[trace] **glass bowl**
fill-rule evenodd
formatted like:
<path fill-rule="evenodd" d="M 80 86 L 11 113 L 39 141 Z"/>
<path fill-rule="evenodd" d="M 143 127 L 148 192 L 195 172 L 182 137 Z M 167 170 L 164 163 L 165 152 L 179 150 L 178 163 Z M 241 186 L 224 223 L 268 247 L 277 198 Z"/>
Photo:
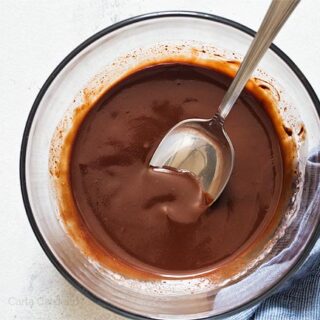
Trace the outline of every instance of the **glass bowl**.
<path fill-rule="evenodd" d="M 319 145 L 320 129 L 319 111 L 320 103 L 310 85 L 299 69 L 280 49 L 272 45 L 263 59 L 254 77 L 279 97 L 279 111 L 292 131 L 298 146 L 299 185 L 282 219 L 278 224 L 267 243 L 254 253 L 251 264 L 242 265 L 232 276 L 213 280 L 202 275 L 192 278 L 153 280 L 142 281 L 112 272 L 81 252 L 77 245 L 66 232 L 66 227 L 59 217 L 59 201 L 54 190 L 49 172 L 49 160 L 51 156 L 53 140 L 58 128 L 62 129 L 61 140 L 71 125 L 72 112 L 81 104 L 89 87 L 92 97 L 97 97 L 101 90 L 139 64 L 170 57 L 186 56 L 190 58 L 231 60 L 240 59 L 246 51 L 254 35 L 253 31 L 235 22 L 205 13 L 191 12 L 159 12 L 131 18 L 106 28 L 85 41 L 67 56 L 52 73 L 39 92 L 28 118 L 22 142 L 20 163 L 21 185 L 25 207 L 33 230 L 43 249 L 51 261 L 67 280 L 86 296 L 106 308 L 131 318 L 140 319 L 191 319 L 218 318 L 233 314 L 251 306 L 271 293 L 300 266 L 307 256 L 319 235 L 320 212 L 311 208 L 300 206 L 306 196 L 303 189 L 307 160 Z M 59 140 L 55 146 L 59 149 Z"/>

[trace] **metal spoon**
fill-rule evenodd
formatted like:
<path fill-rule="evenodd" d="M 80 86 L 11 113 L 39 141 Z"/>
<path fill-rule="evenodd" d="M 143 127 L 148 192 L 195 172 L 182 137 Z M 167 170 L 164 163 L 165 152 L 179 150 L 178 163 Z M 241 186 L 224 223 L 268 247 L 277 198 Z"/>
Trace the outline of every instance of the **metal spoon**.
<path fill-rule="evenodd" d="M 297 5 L 300 0 L 273 0 L 255 37 L 251 44 L 247 53 L 241 64 L 237 73 L 222 101 L 217 112 L 212 119 L 190 119 L 182 121 L 173 127 L 165 136 L 157 148 L 150 162 L 150 166 L 157 168 L 171 168 L 181 171 L 187 171 L 193 173 L 199 180 L 201 186 L 206 194 L 210 196 L 211 204 L 218 198 L 224 189 L 229 179 L 233 169 L 234 163 L 234 149 L 231 141 L 224 129 L 224 121 L 256 67 L 277 34 Z"/>

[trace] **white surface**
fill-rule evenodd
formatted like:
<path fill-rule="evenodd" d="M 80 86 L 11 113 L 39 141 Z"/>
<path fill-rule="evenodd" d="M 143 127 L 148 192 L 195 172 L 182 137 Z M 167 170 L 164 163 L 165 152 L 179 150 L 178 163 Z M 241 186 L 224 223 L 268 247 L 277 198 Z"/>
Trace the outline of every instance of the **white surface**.
<path fill-rule="evenodd" d="M 152 11 L 179 9 L 205 11 L 232 19 L 256 30 L 268 4 L 269 0 L 221 0 L 157 0 L 105 0 L 87 1 L 83 0 L 37 1 L 0 0 L 0 91 L 1 95 L 0 130 L 0 258 L 0 319 L 7 320 L 15 319 L 20 320 L 79 320 L 86 319 L 99 320 L 118 319 L 122 318 L 94 304 L 70 286 L 51 264 L 39 245 L 29 225 L 24 209 L 20 193 L 18 165 L 21 137 L 28 114 L 35 97 L 43 83 L 55 66 L 78 44 L 94 33 L 115 22 L 131 16 Z M 277 38 L 275 43 L 293 59 L 309 80 L 319 96 L 320 92 L 319 66 L 320 58 L 320 21 L 319 17 L 320 1 L 303 0 L 297 9 Z"/>

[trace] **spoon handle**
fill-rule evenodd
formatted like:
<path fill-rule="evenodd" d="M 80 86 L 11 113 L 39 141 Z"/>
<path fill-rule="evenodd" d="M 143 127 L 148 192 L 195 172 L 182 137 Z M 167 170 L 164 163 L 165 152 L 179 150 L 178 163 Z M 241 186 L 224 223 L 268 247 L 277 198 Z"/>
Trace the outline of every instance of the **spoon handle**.
<path fill-rule="evenodd" d="M 223 123 L 250 77 L 263 56 L 271 44 L 273 40 L 290 15 L 296 7 L 300 0 L 273 0 L 263 20 L 261 25 L 246 54 L 240 66 L 236 75 L 224 97 L 220 105 L 216 115 L 219 119 L 221 123 Z"/>

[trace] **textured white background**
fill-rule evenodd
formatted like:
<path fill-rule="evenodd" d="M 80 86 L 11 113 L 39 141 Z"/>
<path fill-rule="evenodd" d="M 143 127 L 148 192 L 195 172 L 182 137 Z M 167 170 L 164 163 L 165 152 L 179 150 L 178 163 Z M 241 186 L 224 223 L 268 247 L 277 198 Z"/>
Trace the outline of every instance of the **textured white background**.
<path fill-rule="evenodd" d="M 256 30 L 270 0 L 108 0 L 87 1 L 83 0 L 33 0 L 28 1 L 8 0 L 0 0 L 0 166 L 0 320 L 58 320 L 62 319 L 79 320 L 86 319 L 97 320 L 122 319 L 103 309 L 84 297 L 66 282 L 51 264 L 37 242 L 32 232 L 26 217 L 20 194 L 18 166 L 20 143 L 25 122 L 34 99 L 44 81 L 56 65 L 76 46 L 92 34 L 117 21 L 135 15 L 152 11 L 179 9 L 205 11 L 235 20 Z M 319 65 L 320 61 L 320 0 L 304 0 L 297 9 L 277 38 L 275 43 L 289 55 L 302 70 L 313 86 L 319 97 L 320 93 Z"/>

